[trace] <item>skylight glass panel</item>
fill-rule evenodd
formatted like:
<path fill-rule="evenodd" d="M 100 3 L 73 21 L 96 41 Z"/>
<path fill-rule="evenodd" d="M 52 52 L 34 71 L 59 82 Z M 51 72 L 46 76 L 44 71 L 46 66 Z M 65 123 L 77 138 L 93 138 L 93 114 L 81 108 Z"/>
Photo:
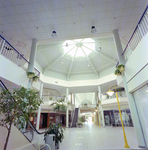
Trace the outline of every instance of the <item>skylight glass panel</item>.
<path fill-rule="evenodd" d="M 94 43 L 90 43 L 86 44 L 88 43 L 83 43 L 84 47 L 93 51 L 95 51 L 95 44 Z"/>
<path fill-rule="evenodd" d="M 76 57 L 85 57 L 85 55 L 80 47 L 79 47 L 76 54 Z"/>
<path fill-rule="evenodd" d="M 76 58 L 77 57 L 85 57 L 83 58 L 88 59 L 87 55 L 88 56 L 91 53 L 95 51 L 95 42 L 94 40 L 90 38 L 85 38 L 87 39 L 79 39 L 71 40 L 67 40 L 62 44 L 64 51 L 65 54 L 66 52 L 66 55 L 69 55 Z"/>

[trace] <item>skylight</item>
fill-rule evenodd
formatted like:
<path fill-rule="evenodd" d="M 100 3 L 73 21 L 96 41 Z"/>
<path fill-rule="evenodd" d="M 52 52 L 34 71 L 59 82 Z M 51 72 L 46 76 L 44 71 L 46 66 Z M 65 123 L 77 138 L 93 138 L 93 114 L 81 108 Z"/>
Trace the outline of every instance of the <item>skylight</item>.
<path fill-rule="evenodd" d="M 86 39 L 80 39 L 70 40 L 66 40 L 62 45 L 64 50 L 64 54 L 67 55 L 69 55 L 75 58 L 82 57 L 86 57 L 87 60 L 88 55 L 93 52 L 95 52 L 95 41 L 93 39 L 89 38 L 84 38 Z"/>

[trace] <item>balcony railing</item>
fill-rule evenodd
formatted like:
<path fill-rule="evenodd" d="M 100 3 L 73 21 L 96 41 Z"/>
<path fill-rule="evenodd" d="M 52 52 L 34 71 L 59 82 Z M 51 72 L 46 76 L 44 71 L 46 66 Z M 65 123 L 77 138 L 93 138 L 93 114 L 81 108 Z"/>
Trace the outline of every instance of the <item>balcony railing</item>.
<path fill-rule="evenodd" d="M 24 70 L 27 71 L 29 63 L 29 61 L 25 58 L 24 58 L 23 54 L 20 54 L 10 43 L 1 36 L 0 37 L 0 54 L 4 56 L 4 57 L 8 59 L 20 67 Z M 37 74 L 37 77 L 40 73 L 34 66 L 34 72 L 36 76 Z"/>
<path fill-rule="evenodd" d="M 139 22 L 138 23 L 138 24 L 135 29 L 128 43 L 127 44 L 127 45 L 124 50 L 122 54 L 126 62 L 128 60 L 138 45 L 143 38 L 146 34 L 147 32 L 148 34 L 148 6 L 147 6 Z"/>

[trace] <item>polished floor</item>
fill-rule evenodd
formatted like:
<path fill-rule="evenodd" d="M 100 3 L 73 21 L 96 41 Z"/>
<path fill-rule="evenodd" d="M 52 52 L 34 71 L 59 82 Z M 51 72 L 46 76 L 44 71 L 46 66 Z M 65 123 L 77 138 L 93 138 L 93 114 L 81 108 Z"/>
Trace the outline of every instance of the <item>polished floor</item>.
<path fill-rule="evenodd" d="M 58 150 L 96 150 L 103 149 L 103 150 L 107 149 L 116 150 L 126 149 L 128 148 L 124 148 L 124 141 L 122 129 L 121 127 L 100 127 L 93 123 L 84 123 L 83 127 L 81 128 L 66 128 L 65 132 L 64 133 L 65 139 L 64 137 L 63 141 L 60 145 L 60 149 Z M 130 147 L 129 149 L 140 149 L 138 146 L 137 140 L 135 135 L 134 128 L 132 127 L 125 127 L 125 130 L 127 138 L 128 143 Z"/>

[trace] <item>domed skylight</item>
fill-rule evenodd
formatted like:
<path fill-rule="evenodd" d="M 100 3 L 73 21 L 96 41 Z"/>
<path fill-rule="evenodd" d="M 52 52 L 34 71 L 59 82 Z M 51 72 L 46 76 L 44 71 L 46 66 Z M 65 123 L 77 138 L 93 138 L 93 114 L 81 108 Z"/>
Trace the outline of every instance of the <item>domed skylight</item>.
<path fill-rule="evenodd" d="M 93 52 L 95 52 L 95 41 L 93 39 L 89 38 L 84 38 L 86 39 L 80 39 L 70 40 L 66 40 L 62 45 L 64 50 L 64 54 L 67 55 L 69 55 L 75 58 L 82 57 L 86 58 L 87 60 L 88 55 L 92 53 Z"/>

